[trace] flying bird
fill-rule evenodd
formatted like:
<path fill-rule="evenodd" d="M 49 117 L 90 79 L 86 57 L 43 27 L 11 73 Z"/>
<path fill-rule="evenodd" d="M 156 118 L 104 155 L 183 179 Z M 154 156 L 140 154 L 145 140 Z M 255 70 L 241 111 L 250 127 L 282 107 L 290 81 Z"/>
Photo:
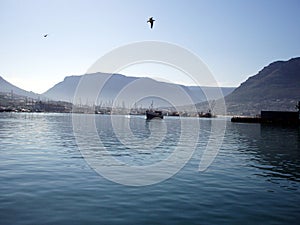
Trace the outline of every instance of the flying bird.
<path fill-rule="evenodd" d="M 150 17 L 147 22 L 148 23 L 150 23 L 151 30 L 153 27 L 153 26 L 155 19 L 154 21 L 153 17 Z"/>
<path fill-rule="evenodd" d="M 48 35 L 49 34 L 46 34 L 42 36 L 46 38 Z"/>

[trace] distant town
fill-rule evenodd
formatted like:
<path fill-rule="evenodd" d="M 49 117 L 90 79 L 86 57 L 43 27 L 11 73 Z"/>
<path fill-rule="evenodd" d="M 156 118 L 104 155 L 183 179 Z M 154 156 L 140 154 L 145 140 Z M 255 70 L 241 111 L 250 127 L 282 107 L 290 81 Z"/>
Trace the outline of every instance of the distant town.
<path fill-rule="evenodd" d="M 186 86 L 161 82 L 148 78 L 129 77 L 119 74 L 110 75 L 101 72 L 83 75 L 91 84 L 96 82 L 100 84 L 105 81 L 103 88 L 95 103 L 89 101 L 91 92 L 79 97 L 75 104 L 72 100 L 82 76 L 67 76 L 63 81 L 58 83 L 42 94 L 38 94 L 26 91 L 8 82 L 0 76 L 0 111 L 5 112 L 40 112 L 81 113 L 143 115 L 148 108 L 152 99 L 143 99 L 142 105 L 138 101 L 138 106 L 125 104 L 129 96 L 122 96 L 122 100 L 117 104 L 113 104 L 114 100 L 125 87 L 135 81 L 142 81 L 143 85 L 139 87 L 140 94 L 143 94 L 143 90 L 149 87 L 155 90 L 156 96 L 167 96 L 171 92 L 175 97 L 174 90 L 182 90 L 188 95 L 194 104 L 187 105 L 185 101 L 177 102 L 180 107 L 172 107 L 171 104 L 166 105 L 164 101 L 155 100 L 154 107 L 162 111 L 165 115 L 186 116 L 204 116 L 208 113 L 220 115 L 258 116 L 263 111 L 296 111 L 296 106 L 300 98 L 300 78 L 299 74 L 300 66 L 300 56 L 286 61 L 276 61 L 271 63 L 260 71 L 255 75 L 250 77 L 237 88 Z M 198 112 L 195 112 L 195 106 Z"/>
<path fill-rule="evenodd" d="M 54 112 L 67 113 L 72 111 L 72 104 L 67 102 L 59 101 L 52 101 L 48 100 L 48 101 L 37 99 L 35 99 L 23 96 L 17 95 L 12 92 L 10 93 L 0 93 L 0 112 Z"/>
<path fill-rule="evenodd" d="M 149 107 L 146 108 L 142 106 L 129 109 L 124 106 L 120 106 L 114 107 L 111 105 L 75 105 L 71 103 L 63 101 L 57 101 L 41 99 L 35 99 L 23 96 L 17 95 L 12 92 L 10 93 L 0 93 L 0 112 L 27 112 L 29 113 L 34 112 L 57 113 L 71 113 L 94 114 L 98 114 L 109 115 L 113 114 L 120 115 L 145 115 L 146 111 Z M 196 117 L 206 115 L 206 112 L 192 113 L 182 109 L 179 113 L 173 109 L 169 108 L 165 108 L 163 111 L 164 115 L 169 116 L 173 116 Z"/>

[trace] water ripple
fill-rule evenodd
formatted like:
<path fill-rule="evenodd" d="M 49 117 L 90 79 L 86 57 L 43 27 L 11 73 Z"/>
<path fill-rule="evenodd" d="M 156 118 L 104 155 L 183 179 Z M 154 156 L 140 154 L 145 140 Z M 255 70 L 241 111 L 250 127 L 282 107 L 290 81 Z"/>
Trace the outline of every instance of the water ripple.
<path fill-rule="evenodd" d="M 299 152 L 300 140 L 299 129 L 266 127 L 255 124 L 232 124 L 228 122 L 224 140 L 218 155 L 211 166 L 204 173 L 197 170 L 211 134 L 211 120 L 200 120 L 200 128 L 196 151 L 185 167 L 174 176 L 158 184 L 144 187 L 129 187 L 113 183 L 98 175 L 86 162 L 77 146 L 73 131 L 71 116 L 67 114 L 30 114 L 2 113 L 0 119 L 0 224 L 143 224 L 239 224 L 243 223 L 254 224 L 297 224 L 300 218 L 299 204 L 300 198 L 300 156 Z M 96 116 L 96 123 L 99 137 L 103 144 L 99 146 L 99 139 L 93 139 L 83 126 L 80 135 L 88 141 L 86 148 L 105 163 L 106 156 L 112 156 L 124 163 L 137 166 L 143 166 L 159 162 L 170 156 L 178 144 L 181 130 L 179 118 L 171 119 L 166 118 L 163 122 L 167 132 L 161 143 L 153 148 L 140 147 L 138 141 L 144 138 L 149 138 L 151 129 L 142 118 L 131 117 L 130 125 L 137 142 L 132 142 L 133 149 L 119 141 L 112 128 L 109 116 Z M 192 125 L 198 118 L 185 118 Z M 150 126 L 162 126 L 162 124 L 156 123 Z M 90 115 L 77 115 L 83 118 Z M 190 141 L 187 134 L 185 141 Z M 107 166 L 115 166 L 108 163 Z"/>

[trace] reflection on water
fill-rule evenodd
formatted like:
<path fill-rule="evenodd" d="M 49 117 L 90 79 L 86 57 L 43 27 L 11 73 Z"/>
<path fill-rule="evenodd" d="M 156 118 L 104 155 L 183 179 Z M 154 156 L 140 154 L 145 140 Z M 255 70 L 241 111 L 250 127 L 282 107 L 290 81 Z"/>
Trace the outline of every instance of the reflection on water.
<path fill-rule="evenodd" d="M 267 164 L 265 170 L 269 170 L 269 173 L 265 176 L 272 176 L 277 177 L 284 178 L 295 181 L 300 181 L 300 154 L 299 147 L 300 137 L 298 128 L 294 128 L 266 126 L 261 126 L 261 140 L 259 143 L 259 149 L 258 153 L 260 156 L 260 164 Z"/>
<path fill-rule="evenodd" d="M 157 184 L 144 187 L 129 187 L 113 183 L 98 175 L 86 162 L 79 150 L 74 136 L 71 115 L 65 114 L 29 114 L 1 113 L 0 118 L 0 224 L 145 224 L 240 224 L 244 223 L 255 224 L 297 224 L 300 218 L 300 149 L 299 129 L 267 126 L 256 124 L 241 124 L 228 122 L 223 144 L 216 158 L 210 167 L 205 172 L 199 172 L 198 167 L 210 137 L 216 135 L 211 133 L 212 119 L 183 118 L 188 126 L 185 140 L 194 140 L 195 130 L 192 126 L 196 121 L 200 122 L 199 138 L 197 140 L 197 147 L 192 157 L 182 170 L 169 179 Z M 161 121 L 146 122 L 143 117 L 114 117 L 114 122 L 110 116 L 96 116 L 94 121 L 97 135 L 93 136 L 92 129 L 89 125 L 91 115 L 78 115 L 76 131 L 82 139 L 89 143 L 86 147 L 105 162 L 106 155 L 103 148 L 112 156 L 118 160 L 133 165 L 146 165 L 166 159 L 174 150 L 179 141 L 182 129 L 179 118 L 166 118 Z M 103 145 L 99 146 L 99 137 Z M 215 123 L 224 118 L 217 118 Z"/>
<path fill-rule="evenodd" d="M 300 131 L 298 127 L 287 127 L 267 125 L 251 124 L 235 124 L 233 125 L 236 138 L 239 137 L 240 146 L 239 151 L 250 156 L 249 161 L 250 166 L 257 168 L 257 175 L 265 177 L 268 181 L 277 182 L 276 178 L 281 178 L 285 180 L 295 181 L 300 182 L 300 150 L 299 146 L 300 142 Z M 290 188 L 295 188 L 293 184 Z"/>

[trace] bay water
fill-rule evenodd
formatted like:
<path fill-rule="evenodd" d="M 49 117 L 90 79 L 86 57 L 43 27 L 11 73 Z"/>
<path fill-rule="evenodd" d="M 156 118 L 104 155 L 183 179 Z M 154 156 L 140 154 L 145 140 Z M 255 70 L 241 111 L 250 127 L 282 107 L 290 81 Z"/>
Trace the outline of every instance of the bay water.
<path fill-rule="evenodd" d="M 160 181 L 152 184 L 135 186 L 121 184 L 102 175 L 85 158 L 74 131 L 74 117 L 70 114 L 18 113 L 0 113 L 0 224 L 243 224 L 297 224 L 300 219 L 300 128 L 269 126 L 254 124 L 231 123 L 229 118 L 190 118 L 166 117 L 162 120 L 148 121 L 142 116 L 75 115 L 82 121 L 93 116 L 96 131 L 102 144 L 89 140 L 90 135 L 85 128 L 77 130 L 77 136 L 82 131 L 82 137 L 87 139 L 86 150 L 93 150 L 99 159 L 106 159 L 107 153 L 121 163 L 131 166 L 148 166 L 166 160 L 175 150 L 181 141 L 183 120 L 192 129 L 184 129 L 185 136 L 196 142 L 191 156 L 179 171 Z M 199 171 L 199 165 L 205 153 L 210 137 L 214 135 L 212 129 L 212 121 L 220 121 L 227 125 L 221 144 L 213 161 L 204 171 Z M 153 131 L 163 132 L 164 136 L 159 139 L 159 143 L 154 146 L 136 144 L 136 140 L 148 139 Z M 117 135 L 123 126 L 113 127 L 112 118 L 120 124 L 129 122 L 132 133 L 122 132 L 122 139 Z M 192 127 L 199 122 L 196 133 L 198 138 L 194 139 L 196 130 Z M 192 146 L 183 144 L 188 152 Z M 109 167 L 109 161 L 102 161 Z M 126 173 L 122 174 L 126 181 Z M 148 174 L 144 174 L 147 181 Z"/>

